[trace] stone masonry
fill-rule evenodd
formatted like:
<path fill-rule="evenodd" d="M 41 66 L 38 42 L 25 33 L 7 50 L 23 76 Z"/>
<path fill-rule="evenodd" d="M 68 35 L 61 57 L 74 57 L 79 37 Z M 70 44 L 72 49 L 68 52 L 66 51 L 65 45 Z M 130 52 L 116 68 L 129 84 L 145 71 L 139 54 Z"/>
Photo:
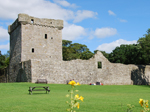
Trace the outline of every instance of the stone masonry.
<path fill-rule="evenodd" d="M 9 82 L 30 82 L 35 83 L 39 79 L 47 79 L 49 83 L 56 83 L 65 84 L 67 80 L 73 79 L 83 84 L 87 84 L 95 82 L 101 82 L 106 85 L 120 85 L 143 84 L 149 84 L 150 76 L 149 78 L 150 72 L 150 66 L 143 65 L 137 66 L 139 65 L 127 65 L 121 64 L 111 63 L 103 56 L 101 52 L 97 52 L 91 59 L 87 60 L 80 60 L 80 59 L 68 61 L 62 61 L 62 36 L 63 22 L 62 20 L 46 19 L 41 19 L 30 16 L 26 14 L 18 14 L 18 17 L 14 23 L 8 27 L 8 31 L 10 35 L 10 54 L 9 77 Z M 98 62 L 100 62 L 102 67 L 98 69 Z"/>

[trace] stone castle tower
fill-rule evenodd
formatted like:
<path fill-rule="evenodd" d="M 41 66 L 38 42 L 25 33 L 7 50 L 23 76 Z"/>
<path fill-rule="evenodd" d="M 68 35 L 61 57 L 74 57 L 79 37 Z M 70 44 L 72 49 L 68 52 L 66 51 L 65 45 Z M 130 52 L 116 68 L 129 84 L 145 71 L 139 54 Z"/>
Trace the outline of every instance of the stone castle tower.
<path fill-rule="evenodd" d="M 18 17 L 14 23 L 8 27 L 8 31 L 10 35 L 10 67 L 9 71 L 10 81 L 15 81 L 18 73 L 19 68 L 20 70 L 19 63 L 21 64 L 23 62 L 34 59 L 48 60 L 52 60 L 61 61 L 62 59 L 62 36 L 63 22 L 62 20 L 46 19 L 41 19 L 30 16 L 26 14 L 18 14 Z M 18 80 L 21 80 L 19 77 Z"/>

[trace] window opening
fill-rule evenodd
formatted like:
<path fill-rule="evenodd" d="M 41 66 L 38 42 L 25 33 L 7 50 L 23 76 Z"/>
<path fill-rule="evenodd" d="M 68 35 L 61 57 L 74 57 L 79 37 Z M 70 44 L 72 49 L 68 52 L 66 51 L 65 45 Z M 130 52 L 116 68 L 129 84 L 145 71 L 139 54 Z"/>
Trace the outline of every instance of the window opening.
<path fill-rule="evenodd" d="M 47 39 L 47 34 L 45 34 L 45 39 Z"/>
<path fill-rule="evenodd" d="M 34 19 L 31 19 L 31 23 L 33 24 L 34 23 Z"/>
<path fill-rule="evenodd" d="M 102 67 L 102 62 L 98 62 L 98 69 L 101 69 Z"/>
<path fill-rule="evenodd" d="M 53 39 L 53 37 L 50 38 Z"/>
<path fill-rule="evenodd" d="M 34 48 L 32 48 L 32 53 L 34 53 Z"/>

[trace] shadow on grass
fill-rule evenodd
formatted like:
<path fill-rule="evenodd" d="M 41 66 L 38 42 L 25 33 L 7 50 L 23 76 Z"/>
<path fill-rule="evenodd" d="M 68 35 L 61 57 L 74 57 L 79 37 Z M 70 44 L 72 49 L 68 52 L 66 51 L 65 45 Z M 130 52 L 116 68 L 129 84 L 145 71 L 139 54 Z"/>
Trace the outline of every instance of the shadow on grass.
<path fill-rule="evenodd" d="M 27 94 L 30 95 L 36 95 L 43 94 L 47 94 L 47 95 L 51 93 L 33 93 L 31 94 Z"/>
<path fill-rule="evenodd" d="M 136 86 L 141 87 L 145 87 L 150 88 L 150 85 L 133 85 Z"/>

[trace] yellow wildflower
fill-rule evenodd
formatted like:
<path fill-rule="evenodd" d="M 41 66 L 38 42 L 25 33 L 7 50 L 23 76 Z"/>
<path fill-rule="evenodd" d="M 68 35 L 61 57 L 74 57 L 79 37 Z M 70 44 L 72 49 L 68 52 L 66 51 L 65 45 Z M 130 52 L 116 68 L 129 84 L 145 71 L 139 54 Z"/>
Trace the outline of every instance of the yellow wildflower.
<path fill-rule="evenodd" d="M 84 97 L 80 96 L 79 100 L 81 100 L 83 102 Z"/>
<path fill-rule="evenodd" d="M 139 104 L 141 104 L 142 107 L 143 104 L 143 99 L 140 99 Z"/>
<path fill-rule="evenodd" d="M 74 98 L 77 98 L 78 100 L 79 96 L 78 94 L 74 96 L 76 97 Z"/>
<path fill-rule="evenodd" d="M 71 81 L 67 84 L 69 84 L 73 86 L 77 83 L 75 81 Z"/>
<path fill-rule="evenodd" d="M 78 83 L 77 81 L 76 85 L 80 85 L 79 81 Z"/>
<path fill-rule="evenodd" d="M 80 105 L 78 102 L 77 108 L 79 109 L 79 105 Z"/>

